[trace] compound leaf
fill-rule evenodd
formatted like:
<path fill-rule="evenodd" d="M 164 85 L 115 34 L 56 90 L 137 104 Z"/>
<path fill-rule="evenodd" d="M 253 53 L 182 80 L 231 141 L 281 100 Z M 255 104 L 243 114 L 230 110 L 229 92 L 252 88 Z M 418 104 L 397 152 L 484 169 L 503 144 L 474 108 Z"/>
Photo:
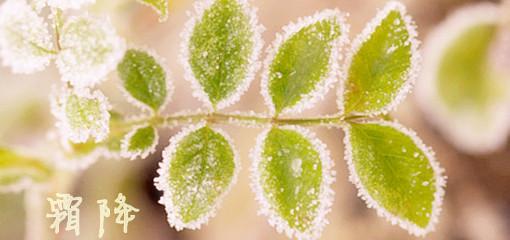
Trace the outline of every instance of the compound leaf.
<path fill-rule="evenodd" d="M 158 141 L 158 136 L 157 132 L 155 128 L 151 126 L 140 126 L 135 128 L 131 131 L 123 138 L 121 148 L 122 150 L 121 155 L 132 160 L 138 157 L 145 158 L 156 150 L 156 146 Z"/>
<path fill-rule="evenodd" d="M 418 43 L 414 24 L 410 17 L 406 15 L 405 7 L 399 2 L 390 2 L 365 28 L 361 34 L 354 40 L 352 53 L 348 56 L 346 69 L 347 73 L 343 98 L 338 101 L 345 114 L 377 115 L 392 110 L 405 96 L 410 89 L 415 77 L 419 57 L 417 51 Z"/>
<path fill-rule="evenodd" d="M 0 147 L 0 191 L 17 191 L 22 190 L 28 187 L 33 183 L 43 183 L 49 180 L 53 173 L 53 169 L 45 162 L 37 158 L 15 152 L 4 147 Z"/>
<path fill-rule="evenodd" d="M 227 135 L 201 123 L 184 130 L 170 140 L 170 144 L 163 153 L 163 160 L 158 171 L 160 176 L 154 180 L 156 187 L 164 193 L 159 203 L 165 205 L 170 225 L 178 230 L 185 228 L 192 229 L 197 229 L 212 216 L 220 203 L 222 198 L 233 184 L 239 169 L 239 164 L 236 158 L 236 154 Z"/>
<path fill-rule="evenodd" d="M 254 10 L 250 9 L 245 1 L 237 0 L 214 0 L 212 1 L 197 1 L 196 8 L 196 15 L 188 23 L 184 38 L 185 42 L 182 49 L 182 61 L 187 72 L 187 79 L 191 81 L 195 90 L 194 95 L 213 108 L 223 108 L 230 105 L 239 99 L 241 95 L 248 87 L 259 65 L 257 61 L 262 43 L 260 35 L 261 27 L 257 25 L 257 20 Z"/>
<path fill-rule="evenodd" d="M 252 171 L 253 177 L 253 190 L 257 193 L 257 198 L 262 207 L 261 213 L 269 217 L 270 224 L 276 227 L 279 232 L 284 231 L 289 238 L 306 239 L 315 239 L 319 238 L 322 230 L 327 222 L 326 215 L 331 205 L 333 192 L 329 186 L 334 180 L 331 168 L 332 164 L 327 149 L 315 136 L 306 129 L 295 127 L 286 127 L 282 128 L 273 128 L 261 134 L 258 139 L 256 147 L 252 153 L 253 163 Z"/>
<path fill-rule="evenodd" d="M 351 123 L 346 129 L 345 143 L 346 147 L 345 155 L 349 164 L 350 179 L 358 187 L 359 193 L 369 207 L 376 208 L 378 214 L 399 225 L 413 234 L 421 236 L 432 230 L 437 221 L 444 192 L 444 180 L 441 175 L 442 171 L 435 159 L 432 150 L 425 146 L 413 132 L 396 123 L 380 121 L 382 122 Z"/>
<path fill-rule="evenodd" d="M 122 79 L 125 90 L 135 99 L 156 112 L 163 106 L 166 101 L 168 93 L 167 88 L 168 90 L 167 74 L 165 70 L 153 55 L 141 50 L 129 49 L 126 53 L 124 57 L 117 68 L 120 78 Z"/>
<path fill-rule="evenodd" d="M 298 112 L 310 106 L 325 95 L 327 91 L 336 80 L 338 68 L 339 51 L 347 36 L 348 28 L 344 23 L 344 16 L 337 10 L 326 10 L 309 17 L 301 19 L 297 22 L 285 27 L 283 35 L 277 37 L 267 58 L 262 83 L 262 92 L 272 112 L 277 115 L 283 111 L 288 112 Z"/>

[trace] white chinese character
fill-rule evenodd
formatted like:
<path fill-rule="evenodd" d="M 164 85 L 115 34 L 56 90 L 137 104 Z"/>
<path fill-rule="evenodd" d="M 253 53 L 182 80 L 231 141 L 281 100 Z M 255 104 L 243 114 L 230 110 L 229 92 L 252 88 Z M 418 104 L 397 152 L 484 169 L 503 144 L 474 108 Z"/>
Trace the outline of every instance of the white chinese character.
<path fill-rule="evenodd" d="M 135 215 L 134 214 L 130 214 L 130 212 L 139 212 L 139 209 L 136 208 L 126 203 L 126 197 L 121 193 L 119 193 L 115 201 L 118 205 L 114 210 L 114 212 L 117 216 L 116 219 L 116 223 L 119 224 L 123 224 L 123 233 L 127 233 L 128 223 L 135 219 Z"/>
<path fill-rule="evenodd" d="M 82 197 L 74 197 L 70 194 L 66 194 L 56 193 L 57 200 L 47 198 L 50 204 L 50 208 L 51 214 L 46 215 L 47 218 L 54 218 L 54 222 L 50 225 L 50 229 L 54 229 L 55 233 L 59 233 L 59 224 L 67 218 L 66 226 L 65 230 L 67 231 L 74 230 L 77 237 L 80 233 L 79 226 L 79 206 L 82 202 Z"/>
<path fill-rule="evenodd" d="M 104 234 L 104 219 L 108 217 L 110 217 L 111 211 L 110 213 L 110 209 L 107 205 L 108 201 L 105 199 L 101 199 L 103 200 L 98 200 L 97 203 L 99 204 L 100 218 L 100 224 L 99 229 L 98 238 L 102 238 Z"/>

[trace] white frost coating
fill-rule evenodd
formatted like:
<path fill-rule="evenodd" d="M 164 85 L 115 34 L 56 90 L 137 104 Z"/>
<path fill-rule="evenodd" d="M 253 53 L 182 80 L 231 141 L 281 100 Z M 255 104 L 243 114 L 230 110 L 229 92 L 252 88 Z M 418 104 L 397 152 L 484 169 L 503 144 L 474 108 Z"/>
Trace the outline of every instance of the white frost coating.
<path fill-rule="evenodd" d="M 419 50 L 420 41 L 417 38 L 416 26 L 410 15 L 408 15 L 405 7 L 402 3 L 395 1 L 391 1 L 386 4 L 384 8 L 378 12 L 376 16 L 368 23 L 362 31 L 351 43 L 351 50 L 346 55 L 346 59 L 342 70 L 345 74 L 338 89 L 337 95 L 337 102 L 340 112 L 344 114 L 344 90 L 345 92 L 349 71 L 353 58 L 357 53 L 365 42 L 370 39 L 372 34 L 385 18 L 393 11 L 398 11 L 403 19 L 406 29 L 409 34 L 409 40 L 404 44 L 410 44 L 411 55 L 410 66 L 405 75 L 406 80 L 392 101 L 387 105 L 378 111 L 366 112 L 351 112 L 351 114 L 366 115 L 374 116 L 387 113 L 395 109 L 400 102 L 404 100 L 407 95 L 411 90 L 419 73 L 421 61 L 421 56 Z"/>
<path fill-rule="evenodd" d="M 249 19 L 253 36 L 252 35 L 253 48 L 247 64 L 246 63 L 247 69 L 245 78 L 240 84 L 235 91 L 225 98 L 217 103 L 217 110 L 225 108 L 237 102 L 240 98 L 247 90 L 257 71 L 260 67 L 259 56 L 264 43 L 261 36 L 265 28 L 258 23 L 257 13 L 257 9 L 249 6 L 248 0 L 236 0 L 242 7 L 244 13 Z M 193 15 L 187 13 L 192 16 L 185 26 L 184 30 L 181 34 L 182 42 L 180 52 L 180 61 L 184 68 L 185 72 L 185 79 L 191 83 L 193 90 L 193 96 L 200 100 L 205 104 L 207 108 L 212 109 L 213 106 L 207 94 L 193 73 L 189 60 L 189 43 L 195 26 L 202 18 L 205 11 L 211 7 L 215 0 L 197 0 L 194 5 L 195 11 Z"/>
<path fill-rule="evenodd" d="M 397 224 L 404 229 L 405 229 L 415 236 L 422 236 L 434 230 L 440 213 L 443 207 L 441 207 L 443 199 L 445 193 L 446 179 L 443 175 L 444 169 L 440 167 L 439 162 L 436 160 L 434 151 L 429 147 L 426 146 L 413 130 L 408 129 L 396 122 L 380 121 L 375 120 L 371 121 L 365 121 L 362 123 L 373 124 L 377 124 L 381 126 L 386 126 L 391 127 L 401 132 L 410 137 L 418 148 L 423 151 L 423 152 L 429 161 L 434 173 L 435 183 L 436 190 L 434 194 L 434 200 L 432 204 L 432 211 L 429 223 L 426 228 L 422 228 L 413 223 L 394 215 L 386 210 L 384 207 L 380 206 L 378 202 L 371 197 L 367 190 L 363 186 L 355 169 L 353 158 L 352 147 L 350 139 L 350 125 L 346 125 L 343 127 L 345 135 L 344 140 L 345 149 L 344 156 L 347 162 L 350 174 L 349 179 L 356 187 L 358 190 L 358 194 L 365 202 L 368 208 L 374 208 L 376 211 L 378 216 L 383 217 L 389 221 L 393 225 Z"/>
<path fill-rule="evenodd" d="M 319 239 L 323 229 L 328 223 L 326 216 L 331 210 L 335 192 L 331 189 L 331 185 L 335 180 L 334 162 L 331 160 L 329 151 L 324 143 L 317 138 L 314 133 L 305 128 L 296 126 L 284 126 L 279 129 L 291 130 L 300 134 L 311 142 L 314 147 L 314 150 L 318 152 L 322 163 L 322 181 L 320 189 L 319 200 L 320 201 L 316 216 L 313 221 L 312 228 L 305 232 L 301 232 L 296 229 L 291 228 L 285 220 L 279 216 L 266 197 L 261 182 L 261 176 L 258 168 L 262 161 L 262 156 L 266 138 L 271 129 L 266 129 L 257 137 L 255 147 L 251 150 L 250 155 L 252 160 L 251 173 L 251 187 L 260 206 L 258 213 L 267 217 L 270 225 L 276 228 L 279 233 L 285 233 L 289 238 L 304 239 Z"/>
<path fill-rule="evenodd" d="M 247 111 L 249 112 L 243 111 L 244 112 L 238 111 L 233 111 L 228 113 L 230 114 L 228 115 L 237 115 L 237 116 L 242 118 L 242 120 L 236 117 L 232 117 L 228 118 L 228 123 L 239 126 L 254 128 L 266 127 L 270 127 L 271 123 L 270 122 L 264 123 L 258 122 L 257 120 L 251 119 L 251 120 L 248 118 L 269 118 L 268 114 L 266 113 L 257 113 L 253 111 Z"/>
<path fill-rule="evenodd" d="M 108 136 L 109 130 L 109 122 L 110 116 L 109 111 L 111 107 L 106 98 L 98 89 L 92 93 L 87 88 L 80 91 L 75 91 L 65 88 L 62 91 L 58 92 L 54 90 L 51 97 L 51 107 L 52 113 L 56 118 L 57 122 L 56 125 L 61 136 L 62 137 L 76 143 L 85 143 L 90 137 L 94 138 L 95 142 L 99 142 L 103 140 Z M 68 100 L 71 95 L 74 95 L 82 100 L 91 100 L 99 102 L 99 111 L 96 116 L 89 115 L 88 121 L 93 120 L 95 125 L 89 128 L 86 126 L 73 126 L 72 122 L 67 112 Z"/>
<path fill-rule="evenodd" d="M 51 36 L 48 30 L 48 25 L 42 17 L 38 16 L 36 12 L 27 4 L 26 0 L 6 0 L 0 7 L 0 55 L 3 65 L 11 68 L 14 73 L 31 73 L 43 70 L 50 62 L 54 55 L 52 52 L 54 47 L 52 43 Z"/>
<path fill-rule="evenodd" d="M 261 93 L 267 106 L 268 106 L 271 115 L 275 115 L 275 107 L 269 92 L 269 87 L 270 67 L 272 62 L 276 56 L 282 44 L 303 28 L 316 23 L 330 18 L 334 18 L 340 27 L 340 37 L 330 43 L 332 51 L 329 60 L 328 69 L 328 73 L 320 82 L 316 84 L 315 89 L 309 93 L 302 96 L 300 100 L 293 106 L 286 108 L 282 111 L 283 114 L 292 113 L 298 113 L 310 108 L 317 102 L 323 99 L 326 94 L 334 84 L 343 72 L 340 71 L 339 62 L 342 57 L 341 52 L 344 45 L 348 42 L 348 38 L 350 26 L 346 22 L 346 15 L 337 9 L 326 9 L 309 16 L 298 19 L 296 23 L 291 23 L 283 27 L 283 33 L 277 33 L 275 39 L 271 45 L 266 51 L 267 55 L 264 62 L 264 69 L 262 74 L 261 87 Z"/>
<path fill-rule="evenodd" d="M 159 136 L 157 131 L 154 127 L 150 127 L 154 129 L 155 136 L 154 140 L 148 148 L 143 150 L 139 149 L 132 151 L 129 150 L 130 145 L 129 144 L 131 139 L 138 130 L 144 128 L 148 127 L 148 125 L 139 125 L 134 128 L 124 136 L 121 142 L 121 150 L 120 155 L 125 158 L 130 158 L 128 159 L 133 160 L 139 157 L 143 159 L 144 159 L 155 152 L 156 151 L 156 147 L 159 141 Z"/>
<path fill-rule="evenodd" d="M 479 112 L 463 111 L 451 112 L 440 97 L 437 91 L 437 76 L 442 55 L 449 46 L 453 42 L 468 29 L 475 26 L 485 24 L 498 24 L 502 14 L 498 6 L 492 3 L 482 3 L 462 8 L 456 11 L 428 36 L 425 42 L 424 49 L 424 67 L 417 85 L 417 101 L 422 110 L 426 113 L 425 115 L 435 126 L 441 130 L 450 142 L 463 151 L 474 154 L 479 154 L 493 151 L 505 144 L 510 128 L 510 90 L 508 83 L 498 81 L 503 99 L 495 102 L 482 117 Z"/>
<path fill-rule="evenodd" d="M 114 70 L 124 54 L 126 47 L 125 41 L 118 36 L 112 24 L 109 19 L 94 18 L 86 15 L 78 17 L 71 17 L 67 20 L 62 29 L 60 39 L 60 45 L 62 49 L 56 59 L 56 63 L 62 77 L 63 81 L 71 83 L 75 88 L 83 88 L 92 87 L 106 78 L 107 74 Z"/>
<path fill-rule="evenodd" d="M 89 5 L 95 3 L 96 0 L 47 0 L 47 2 L 48 6 L 64 10 L 71 9 L 78 9 L 86 5 Z"/>
<path fill-rule="evenodd" d="M 174 92 L 174 86 L 172 80 L 171 82 L 172 77 L 171 73 L 167 65 L 166 59 L 157 54 L 154 50 L 147 47 L 139 47 L 129 46 L 128 50 L 134 50 L 144 52 L 154 58 L 156 62 L 163 70 L 165 74 L 165 78 L 167 94 L 164 102 L 159 108 L 158 112 L 155 113 L 153 109 L 132 96 L 123 86 L 119 86 L 119 89 L 127 101 L 134 106 L 146 111 L 150 112 L 152 114 L 156 114 L 164 110 L 168 103 L 171 102 L 171 98 Z"/>
<path fill-rule="evenodd" d="M 197 124 L 186 127 L 170 139 L 170 143 L 163 152 L 163 159 L 159 164 L 158 172 L 159 176 L 154 179 L 154 185 L 158 190 L 163 192 L 163 195 L 158 202 L 164 206 L 167 213 L 167 217 L 168 223 L 178 231 L 185 229 L 195 230 L 200 228 L 202 224 L 207 223 L 210 218 L 213 218 L 223 199 L 237 181 L 239 170 L 240 172 L 241 167 L 238 153 L 231 138 L 223 131 L 219 129 L 212 129 L 217 133 L 221 134 L 228 142 L 234 154 L 234 161 L 235 165 L 234 172 L 231 182 L 222 195 L 217 198 L 212 210 L 197 220 L 192 222 L 186 223 L 183 222 L 179 215 L 179 208 L 173 203 L 172 196 L 173 194 L 168 181 L 170 168 L 171 159 L 175 153 L 181 141 L 190 134 L 206 126 L 206 122 L 202 122 Z"/>

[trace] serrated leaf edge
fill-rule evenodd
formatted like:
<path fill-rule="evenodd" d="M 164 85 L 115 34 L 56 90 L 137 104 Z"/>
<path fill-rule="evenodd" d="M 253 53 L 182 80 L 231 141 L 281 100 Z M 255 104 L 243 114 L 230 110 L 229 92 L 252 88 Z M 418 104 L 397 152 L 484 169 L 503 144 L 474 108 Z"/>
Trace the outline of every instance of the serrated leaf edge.
<path fill-rule="evenodd" d="M 158 202 L 164 206 L 167 213 L 167 220 L 170 226 L 175 228 L 178 231 L 185 229 L 195 230 L 200 228 L 202 224 L 206 224 L 210 218 L 214 217 L 224 198 L 230 191 L 237 181 L 241 166 L 238 153 L 232 140 L 223 130 L 216 128 L 211 128 L 214 132 L 221 134 L 228 142 L 234 154 L 234 159 L 235 167 L 231 182 L 223 194 L 217 198 L 210 212 L 209 212 L 197 220 L 189 223 L 184 223 L 178 215 L 178 208 L 173 204 L 172 197 L 172 191 L 169 186 L 168 181 L 171 158 L 174 154 L 181 141 L 190 134 L 208 125 L 205 121 L 194 125 L 191 125 L 183 129 L 177 134 L 170 139 L 169 144 L 162 153 L 163 159 L 159 164 L 157 172 L 160 175 L 154 179 L 154 185 L 158 190 L 163 192 L 163 194 Z"/>
<path fill-rule="evenodd" d="M 336 173 L 333 169 L 335 163 L 331 160 L 329 151 L 324 143 L 317 138 L 313 132 L 305 128 L 291 125 L 278 128 L 295 131 L 300 134 L 308 140 L 319 154 L 322 165 L 322 175 L 321 192 L 319 196 L 320 202 L 318 209 L 318 214 L 314 221 L 312 229 L 308 232 L 301 232 L 290 227 L 285 220 L 280 217 L 271 206 L 271 205 L 264 195 L 263 189 L 260 183 L 261 177 L 258 168 L 262 160 L 261 156 L 263 151 L 264 144 L 268 134 L 272 128 L 266 128 L 257 137 L 255 146 L 250 152 L 250 158 L 252 159 L 250 187 L 256 196 L 256 199 L 259 204 L 259 209 L 258 214 L 266 216 L 270 225 L 276 228 L 277 232 L 284 233 L 288 238 L 307 239 L 318 239 L 326 225 L 329 223 L 326 216 L 331 210 L 335 194 L 331 187 L 332 183 L 334 182 Z"/>
<path fill-rule="evenodd" d="M 154 58 L 156 62 L 163 70 L 165 75 L 166 90 L 167 92 L 164 103 L 156 111 L 149 106 L 135 98 L 124 88 L 122 79 L 118 88 L 124 97 L 127 101 L 129 103 L 143 111 L 147 111 L 153 115 L 155 115 L 164 110 L 167 105 L 171 102 L 175 87 L 174 87 L 172 79 L 172 75 L 167 65 L 166 59 L 157 54 L 153 49 L 146 47 L 141 47 L 129 46 L 125 52 L 126 54 L 130 50 L 140 51 L 145 53 L 149 55 Z M 124 54 L 121 60 L 126 55 Z"/>
<path fill-rule="evenodd" d="M 258 22 L 257 9 L 249 5 L 248 0 L 236 0 L 242 7 L 245 15 L 250 19 L 250 23 L 253 33 L 252 39 L 253 41 L 253 51 L 247 64 L 248 68 L 245 78 L 233 93 L 232 93 L 216 104 L 216 108 L 221 109 L 225 108 L 237 102 L 240 98 L 247 90 L 250 84 L 255 77 L 256 73 L 260 67 L 259 56 L 264 42 L 262 38 L 262 32 L 266 29 Z M 193 90 L 192 95 L 206 105 L 206 107 L 212 110 L 213 106 L 206 93 L 201 85 L 196 78 L 189 63 L 189 42 L 195 26 L 197 22 L 201 21 L 204 13 L 217 0 L 197 0 L 194 5 L 195 12 L 192 14 L 188 12 L 191 17 L 185 25 L 183 32 L 180 35 L 182 40 L 181 45 L 179 60 L 183 66 L 185 71 L 185 79 L 190 82 Z"/>
<path fill-rule="evenodd" d="M 491 135 L 486 137 L 478 136 L 476 137 L 468 135 L 473 129 L 458 129 L 465 126 L 463 119 L 459 119 L 457 115 L 451 113 L 438 95 L 436 85 L 437 81 L 436 79 L 438 68 L 444 52 L 450 45 L 448 44 L 454 41 L 469 28 L 479 24 L 499 24 L 502 16 L 502 11 L 496 4 L 486 2 L 466 6 L 457 10 L 428 35 L 423 48 L 424 55 L 423 70 L 416 87 L 416 99 L 419 106 L 426 114 L 423 115 L 436 127 L 439 128 L 448 140 L 458 148 L 466 152 L 474 154 L 480 154 L 496 150 L 505 143 L 510 129 L 510 101 L 503 101 L 494 106 L 491 112 L 493 116 L 493 120 L 490 127 L 498 130 L 491 131 Z M 510 89 L 507 89 L 507 94 L 510 95 Z"/>
<path fill-rule="evenodd" d="M 378 204 L 378 202 L 374 200 L 363 186 L 355 169 L 353 161 L 352 146 L 350 140 L 351 135 L 350 132 L 351 127 L 347 124 L 343 126 L 344 134 L 344 157 L 347 162 L 350 175 L 349 179 L 356 187 L 358 191 L 358 196 L 364 200 L 368 208 L 374 208 L 376 211 L 378 216 L 383 217 L 393 225 L 397 224 L 411 234 L 417 236 L 423 236 L 435 229 L 435 225 L 438 221 L 439 215 L 442 209 L 442 203 L 445 192 L 446 181 L 446 177 L 443 176 L 444 170 L 439 164 L 435 157 L 435 154 L 431 148 L 426 146 L 416 134 L 416 133 L 397 122 L 372 120 L 368 121 L 364 121 L 361 123 L 370 124 L 377 124 L 381 126 L 386 126 L 391 127 L 401 132 L 410 137 L 418 148 L 421 149 L 429 161 L 434 173 L 436 190 L 434 193 L 434 200 L 432 204 L 432 211 L 429 223 L 424 229 L 411 222 L 394 215 Z"/>
<path fill-rule="evenodd" d="M 109 120 L 110 116 L 109 111 L 112 106 L 108 103 L 108 99 L 98 89 L 92 92 L 88 89 L 71 89 L 63 87 L 61 91 L 56 91 L 54 88 L 50 97 L 51 105 L 51 111 L 57 120 L 56 125 L 57 129 L 59 129 L 59 134 L 64 138 L 76 143 L 85 143 L 89 138 L 93 137 L 96 142 L 100 142 L 108 136 L 109 132 Z M 102 119 L 106 119 L 106 122 L 103 122 L 100 131 L 89 129 L 79 128 L 81 129 L 73 129 L 70 125 L 66 112 L 66 106 L 68 97 L 73 94 L 78 96 L 79 98 L 94 99 L 100 101 L 100 112 Z"/>
<path fill-rule="evenodd" d="M 156 151 L 156 147 L 159 141 L 159 135 L 157 129 L 152 126 L 148 125 L 139 125 L 134 127 L 131 131 L 126 134 L 121 141 L 121 150 L 120 155 L 125 158 L 127 158 L 131 160 L 134 160 L 139 157 L 139 158 L 143 159 L 147 158 L 150 154 L 152 154 Z M 140 150 L 132 151 L 129 150 L 129 144 L 130 140 L 139 129 L 150 127 L 154 130 L 155 136 L 155 137 L 150 147 L 144 150 Z"/>
<path fill-rule="evenodd" d="M 416 26 L 412 18 L 407 13 L 406 7 L 402 3 L 395 1 L 391 1 L 386 4 L 382 10 L 379 10 L 375 17 L 367 24 L 359 35 L 358 34 L 351 43 L 351 49 L 346 55 L 346 59 L 342 68 L 342 70 L 345 74 L 341 81 L 340 87 L 337 90 L 337 104 L 341 114 L 344 114 L 344 96 L 350 67 L 351 67 L 353 57 L 357 54 L 363 44 L 369 39 L 375 30 L 388 15 L 391 11 L 397 11 L 400 13 L 409 34 L 409 42 L 411 46 L 411 62 L 405 77 L 406 81 L 400 89 L 398 93 L 395 97 L 389 104 L 377 111 L 365 112 L 359 112 L 353 111 L 349 114 L 358 115 L 376 116 L 381 114 L 385 114 L 395 109 L 399 103 L 403 101 L 412 88 L 419 72 L 421 61 L 421 56 L 419 50 L 420 41 L 417 39 L 418 34 L 416 30 Z"/>
<path fill-rule="evenodd" d="M 295 22 L 291 22 L 282 28 L 283 33 L 277 33 L 273 42 L 266 50 L 267 55 L 263 64 L 264 64 L 261 82 L 261 95 L 262 95 L 271 115 L 275 115 L 275 107 L 269 92 L 269 78 L 270 66 L 282 44 L 287 40 L 298 32 L 304 27 L 329 18 L 336 17 L 338 25 L 340 26 L 341 34 L 339 38 L 332 42 L 332 49 L 328 65 L 329 69 L 329 73 L 316 85 L 314 90 L 309 93 L 304 95 L 294 106 L 288 107 L 282 110 L 282 114 L 294 113 L 298 113 L 310 108 L 316 103 L 321 100 L 332 87 L 337 80 L 338 76 L 344 74 L 341 70 L 339 64 L 343 47 L 348 41 L 349 31 L 350 27 L 346 22 L 346 14 L 336 9 L 326 9 L 317 12 L 313 15 L 300 18 Z"/>

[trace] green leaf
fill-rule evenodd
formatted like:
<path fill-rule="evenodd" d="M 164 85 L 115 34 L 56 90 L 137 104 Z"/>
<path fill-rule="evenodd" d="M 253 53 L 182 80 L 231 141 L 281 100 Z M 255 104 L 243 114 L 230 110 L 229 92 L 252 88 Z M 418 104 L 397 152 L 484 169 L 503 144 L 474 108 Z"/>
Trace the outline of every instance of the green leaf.
<path fill-rule="evenodd" d="M 0 191 L 18 191 L 27 188 L 33 183 L 43 183 L 48 181 L 51 177 L 53 173 L 53 169 L 47 164 L 41 160 L 30 156 L 18 153 L 4 147 L 0 147 Z"/>
<path fill-rule="evenodd" d="M 92 93 L 87 90 L 79 91 L 75 91 L 68 89 L 64 89 L 59 96 L 52 97 L 52 111 L 57 119 L 57 127 L 59 128 L 61 136 L 75 143 L 84 143 L 92 136 L 97 143 L 103 140 L 108 136 L 109 130 L 109 120 L 110 116 L 108 111 L 110 107 L 104 95 L 99 90 Z"/>
<path fill-rule="evenodd" d="M 192 82 L 194 89 L 194 95 L 213 108 L 223 108 L 232 104 L 239 99 L 241 95 L 248 87 L 259 65 L 257 61 L 262 43 L 260 35 L 261 27 L 257 25 L 256 13 L 249 7 L 245 1 L 237 0 L 215 0 L 213 1 L 197 1 L 196 6 L 197 11 L 192 19 L 188 22 L 184 36 L 185 42 L 182 49 L 182 60 L 187 73 L 186 78 Z"/>
<path fill-rule="evenodd" d="M 138 157 L 143 159 L 156 150 L 156 146 L 158 142 L 158 136 L 157 132 L 155 128 L 151 126 L 140 126 L 135 128 L 127 134 L 125 136 L 122 141 L 121 150 L 122 148 L 121 155 L 126 158 L 130 158 L 132 160 Z"/>
<path fill-rule="evenodd" d="M 289 112 L 298 112 L 309 107 L 324 96 L 337 78 L 339 53 L 341 46 L 347 38 L 348 26 L 344 25 L 344 15 L 335 10 L 325 10 L 313 16 L 301 19 L 296 23 L 285 27 L 283 35 L 277 37 L 266 60 L 265 72 L 262 82 L 262 89 L 266 102 L 270 106 L 271 112 L 278 116 L 282 111 Z"/>
<path fill-rule="evenodd" d="M 143 3 L 141 4 L 147 5 L 153 8 L 159 15 L 159 21 L 162 22 L 166 21 L 168 18 L 168 0 L 138 0 L 138 2 Z"/>
<path fill-rule="evenodd" d="M 419 56 L 417 51 L 418 43 L 414 24 L 410 17 L 406 15 L 405 7 L 399 2 L 389 2 L 365 28 L 361 34 L 354 40 L 352 54 L 347 57 L 347 77 L 344 88 L 344 97 L 339 101 L 345 114 L 377 115 L 394 109 L 399 102 L 404 98 L 409 91 L 416 75 Z"/>
<path fill-rule="evenodd" d="M 113 25 L 108 19 L 94 18 L 90 16 L 74 16 L 68 18 L 64 24 L 60 32 L 59 45 L 61 49 L 56 59 L 56 63 L 63 81 L 67 82 L 77 88 L 89 88 L 94 86 L 106 79 L 107 75 L 114 70 L 118 63 L 122 58 L 126 49 L 125 42 L 122 38 L 118 36 Z"/>
<path fill-rule="evenodd" d="M 322 230 L 327 223 L 326 216 L 332 203 L 333 193 L 330 186 L 334 179 L 332 169 L 332 162 L 329 157 L 329 153 L 326 148 L 312 133 L 305 129 L 296 127 L 287 127 L 283 128 L 273 128 L 264 132 L 259 136 L 256 147 L 252 153 L 253 163 L 252 171 L 253 175 L 253 190 L 257 193 L 257 198 L 262 207 L 261 212 L 269 218 L 269 223 L 277 228 L 279 232 L 284 231 L 289 238 L 306 239 L 316 239 L 320 237 Z"/>
<path fill-rule="evenodd" d="M 170 144 L 163 153 L 163 160 L 158 171 L 160 176 L 154 180 L 156 187 L 164 193 L 159 203 L 165 205 L 170 225 L 178 230 L 185 228 L 196 229 L 202 224 L 207 222 L 214 214 L 223 197 L 234 183 L 239 167 L 234 150 L 227 135 L 201 123 L 184 130 L 170 140 Z"/>
<path fill-rule="evenodd" d="M 437 221 L 443 196 L 445 180 L 441 175 L 442 171 L 435 159 L 433 151 L 424 145 L 414 132 L 408 130 L 396 123 L 380 121 L 362 123 L 352 123 L 345 129 L 346 133 L 345 139 L 346 151 L 345 155 L 348 162 L 351 175 L 350 179 L 358 187 L 359 193 L 366 202 L 368 206 L 377 210 L 379 216 L 383 216 L 393 223 L 397 223 L 414 235 L 421 236 L 431 231 Z"/>
<path fill-rule="evenodd" d="M 156 112 L 162 107 L 166 100 L 168 94 L 167 91 L 167 74 L 163 68 L 158 62 L 156 58 L 147 52 L 141 50 L 130 49 L 126 53 L 123 59 L 120 63 L 117 68 L 119 75 L 123 82 L 124 87 L 129 94 L 138 101 L 147 106 L 151 109 Z"/>
<path fill-rule="evenodd" d="M 510 128 L 510 89 L 507 84 L 508 72 L 501 71 L 497 66 L 498 61 L 495 52 L 504 52 L 504 46 L 498 46 L 498 32 L 502 12 L 497 4 L 477 4 L 459 9 L 432 32 L 425 43 L 424 53 L 425 61 L 423 73 L 423 77 L 417 86 L 419 101 L 429 117 L 442 131 L 450 141 L 465 152 L 476 154 L 490 152 L 504 145 L 508 137 L 507 133 Z M 505 64 L 502 68 L 509 68 Z"/>

